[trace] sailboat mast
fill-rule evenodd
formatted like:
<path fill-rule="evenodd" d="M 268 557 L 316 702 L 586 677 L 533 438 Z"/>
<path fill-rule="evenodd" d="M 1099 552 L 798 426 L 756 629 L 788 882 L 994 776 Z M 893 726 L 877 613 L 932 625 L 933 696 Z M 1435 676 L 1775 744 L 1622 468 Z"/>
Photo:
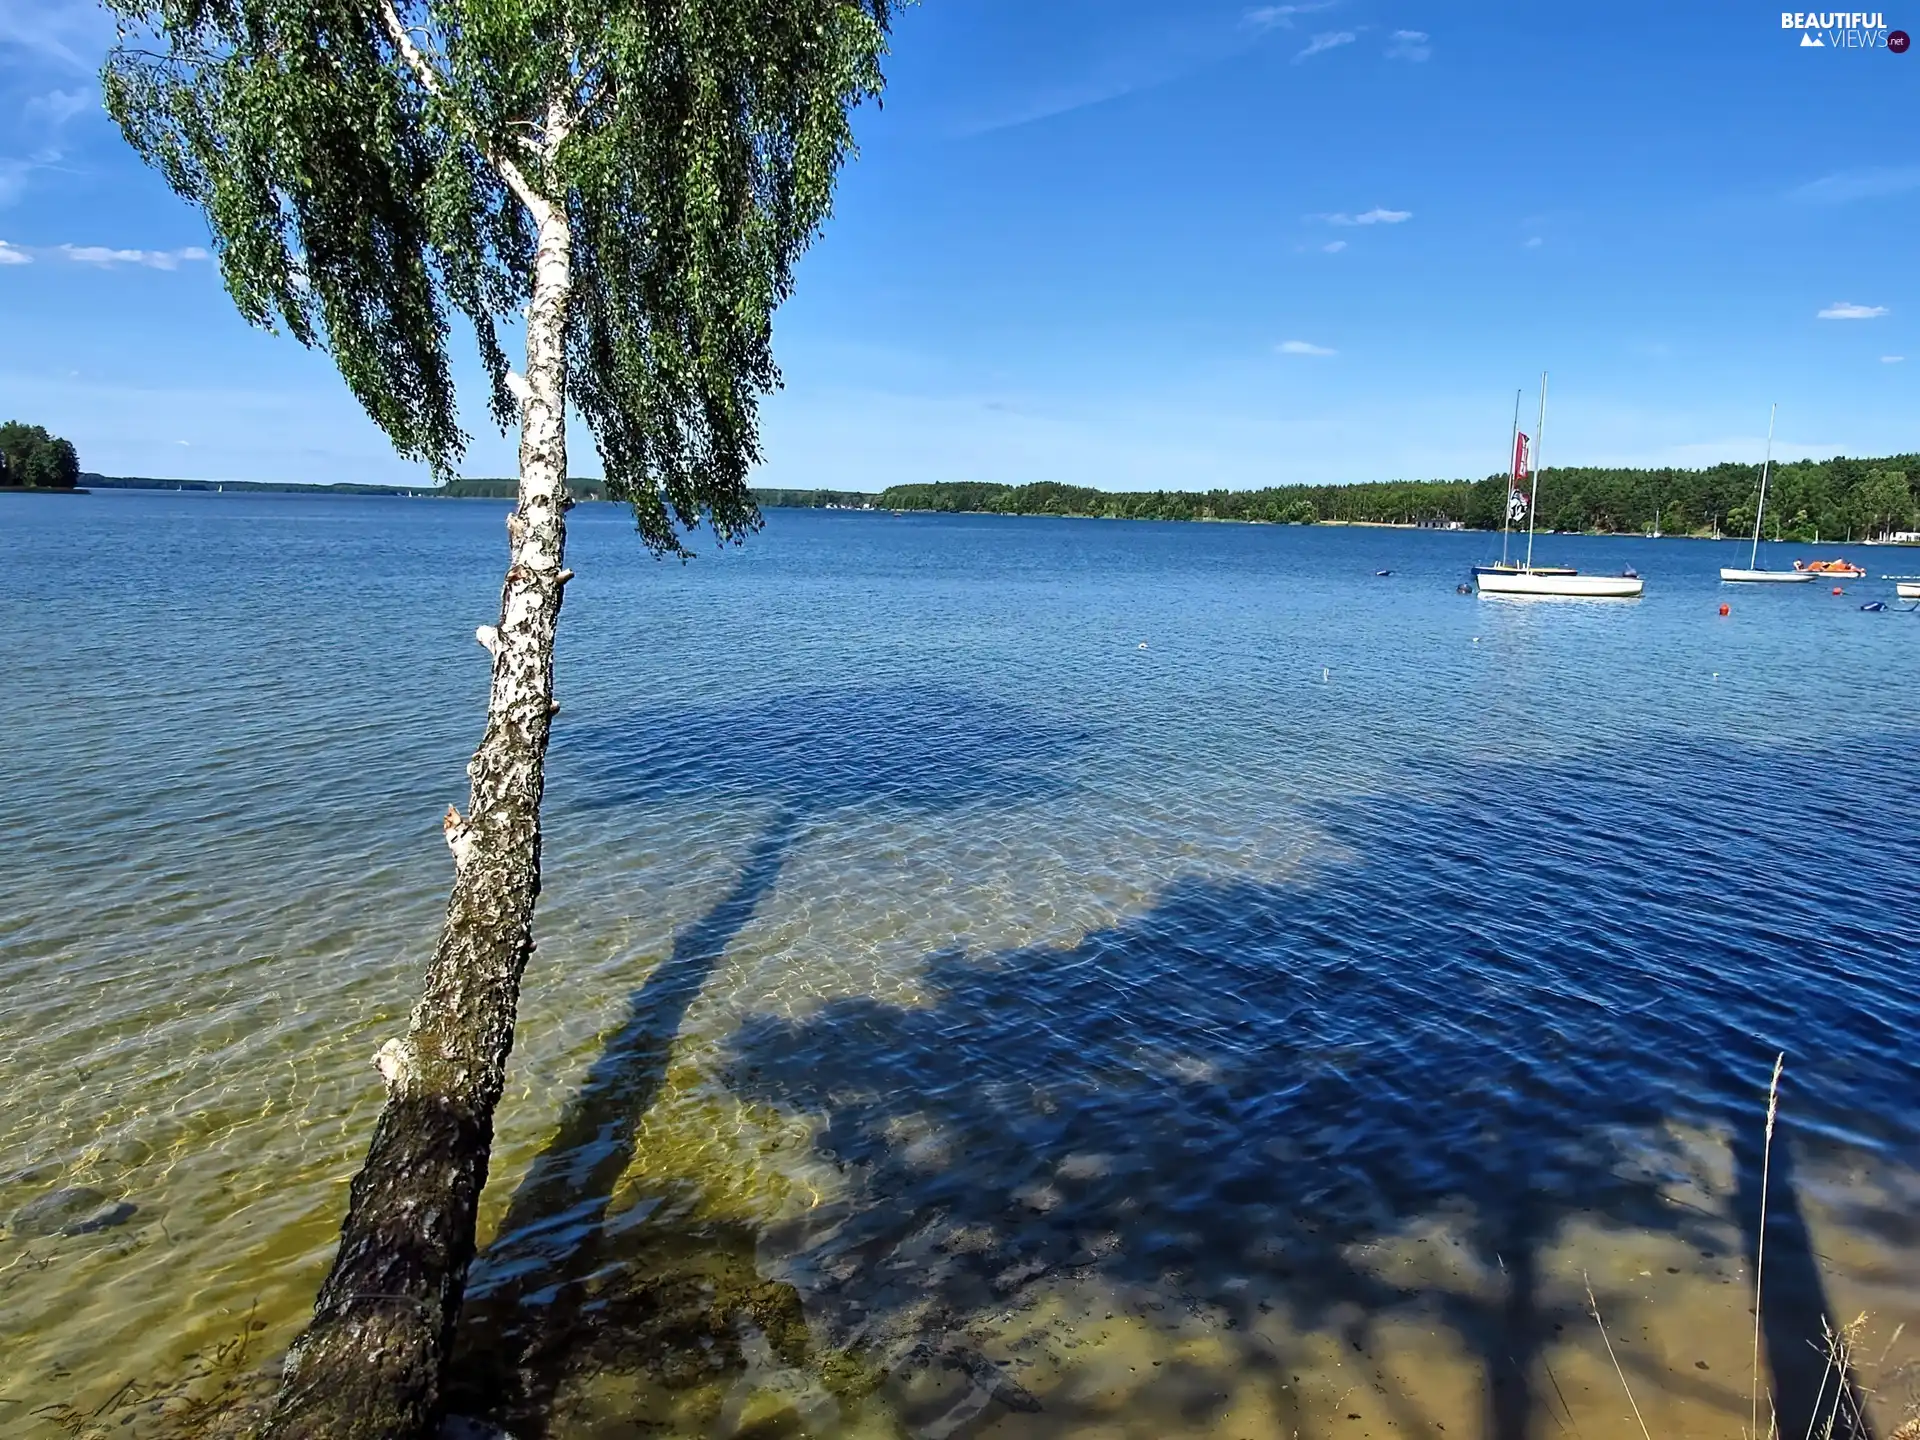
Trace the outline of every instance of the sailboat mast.
<path fill-rule="evenodd" d="M 1761 480 L 1749 569 L 1757 569 L 1757 548 L 1761 534 L 1770 464 L 1771 448 L 1777 411 L 1777 401 L 1771 408 L 1766 453 Z"/>
<path fill-rule="evenodd" d="M 1522 391 L 1516 388 L 1516 395 L 1512 429 L 1503 482 L 1503 521 L 1502 525 L 1503 543 L 1501 563 L 1504 567 L 1508 562 L 1508 551 L 1511 516 L 1511 503 L 1514 480 L 1513 465 L 1517 455 L 1518 427 Z"/>
<path fill-rule="evenodd" d="M 1531 491 L 1529 505 L 1529 529 L 1525 568 L 1530 571 L 1532 567 L 1533 542 L 1537 516 L 1539 479 L 1541 471 L 1540 458 L 1543 451 L 1544 435 L 1544 421 L 1547 393 L 1547 372 L 1542 372 L 1539 420 L 1533 444 L 1533 462 L 1531 474 Z"/>

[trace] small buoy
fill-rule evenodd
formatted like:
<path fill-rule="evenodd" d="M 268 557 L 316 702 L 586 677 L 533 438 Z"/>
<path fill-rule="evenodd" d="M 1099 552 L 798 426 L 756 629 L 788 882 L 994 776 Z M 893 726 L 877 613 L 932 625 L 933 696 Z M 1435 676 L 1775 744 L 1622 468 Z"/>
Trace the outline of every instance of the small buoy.
<path fill-rule="evenodd" d="M 1722 603 L 1719 607 L 1719 615 L 1725 617 L 1730 615 L 1730 604 Z"/>
<path fill-rule="evenodd" d="M 1472 585 L 1462 583 L 1456 586 L 1456 594 L 1469 595 L 1474 594 Z"/>
<path fill-rule="evenodd" d="M 1885 603 L 1881 601 L 1870 601 L 1862 605 L 1860 609 L 1865 612 L 1880 612 L 1885 610 Z"/>
<path fill-rule="evenodd" d="M 1833 588 L 1831 593 L 1836 596 L 1839 596 L 1845 594 L 1843 588 L 1837 586 Z"/>
<path fill-rule="evenodd" d="M 1323 683 L 1330 683 L 1330 669 L 1326 667 L 1323 667 Z"/>
<path fill-rule="evenodd" d="M 1148 649 L 1148 643 L 1144 641 L 1138 643 L 1138 650 L 1144 650 Z"/>
<path fill-rule="evenodd" d="M 1394 572 L 1390 569 L 1382 569 L 1374 572 L 1376 577 L 1387 577 L 1392 576 Z"/>
<path fill-rule="evenodd" d="M 1477 644 L 1481 643 L 1481 637 L 1475 636 L 1471 642 Z"/>

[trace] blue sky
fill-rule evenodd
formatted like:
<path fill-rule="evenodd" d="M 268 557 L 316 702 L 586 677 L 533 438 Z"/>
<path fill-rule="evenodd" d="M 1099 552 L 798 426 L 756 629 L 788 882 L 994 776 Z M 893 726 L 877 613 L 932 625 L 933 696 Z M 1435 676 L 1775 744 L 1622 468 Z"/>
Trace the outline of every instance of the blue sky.
<path fill-rule="evenodd" d="M 1428 0 L 1337 0 L 1278 5 L 1192 0 L 928 0 L 900 15 L 885 107 L 861 116 L 862 150 L 776 331 L 787 387 L 766 405 L 764 484 L 877 488 L 898 481 L 965 479 L 1175 488 L 1484 474 L 1501 465 L 1515 390 L 1552 371 L 1546 463 L 1698 464 L 1759 457 L 1769 402 L 1780 402 L 1779 454 L 1885 453 L 1918 448 L 1920 161 L 1913 148 L 1920 54 L 1802 47 L 1777 10 L 1750 4 L 1444 5 Z M 68 434 L 90 470 L 232 479 L 416 479 L 349 399 L 324 357 L 243 326 L 220 289 L 201 222 L 132 157 L 100 110 L 96 70 L 112 29 L 97 9 L 65 0 L 0 0 L 0 410 Z M 475 392 L 468 474 L 511 474 L 514 448 L 487 426 Z M 588 435 L 576 426 L 576 473 L 594 471 Z M 1886 19 L 1920 33 L 1920 3 Z"/>

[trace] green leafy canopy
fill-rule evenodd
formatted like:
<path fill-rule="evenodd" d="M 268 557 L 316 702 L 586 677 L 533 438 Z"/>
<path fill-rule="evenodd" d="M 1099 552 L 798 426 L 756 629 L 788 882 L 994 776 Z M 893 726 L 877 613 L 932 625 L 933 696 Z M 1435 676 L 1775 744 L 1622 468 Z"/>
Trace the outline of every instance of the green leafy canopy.
<path fill-rule="evenodd" d="M 556 206 L 571 227 L 573 275 L 566 334 L 568 392 L 596 438 L 611 491 L 632 502 L 643 538 L 655 551 L 684 553 L 679 536 L 706 517 L 724 541 L 758 524 L 744 480 L 758 457 L 757 398 L 780 382 L 771 349 L 771 314 L 791 291 L 793 264 L 826 217 L 838 168 L 852 148 L 850 110 L 879 91 L 890 0 L 107 0 L 121 27 L 104 76 L 108 107 L 132 145 L 206 216 L 227 288 L 247 320 L 330 350 L 347 385 L 401 453 L 448 475 L 464 451 L 447 348 L 455 312 L 471 323 L 490 384 L 490 411 L 504 430 L 519 421 L 501 332 L 518 324 L 532 291 L 535 232 L 530 203 Z M 423 78 L 395 40 L 397 27 L 432 72 Z"/>

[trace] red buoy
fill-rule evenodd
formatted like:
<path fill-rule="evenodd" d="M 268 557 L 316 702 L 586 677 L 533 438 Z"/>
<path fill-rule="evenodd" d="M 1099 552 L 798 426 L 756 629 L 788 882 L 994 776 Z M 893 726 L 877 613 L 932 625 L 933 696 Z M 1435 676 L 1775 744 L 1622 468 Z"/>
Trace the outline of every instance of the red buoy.
<path fill-rule="evenodd" d="M 1832 594 L 1838 596 L 1844 594 L 1843 588 L 1837 586 L 1832 589 Z"/>
<path fill-rule="evenodd" d="M 1730 615 L 1730 605 L 1724 603 L 1719 606 L 1719 614 L 1723 617 Z"/>

